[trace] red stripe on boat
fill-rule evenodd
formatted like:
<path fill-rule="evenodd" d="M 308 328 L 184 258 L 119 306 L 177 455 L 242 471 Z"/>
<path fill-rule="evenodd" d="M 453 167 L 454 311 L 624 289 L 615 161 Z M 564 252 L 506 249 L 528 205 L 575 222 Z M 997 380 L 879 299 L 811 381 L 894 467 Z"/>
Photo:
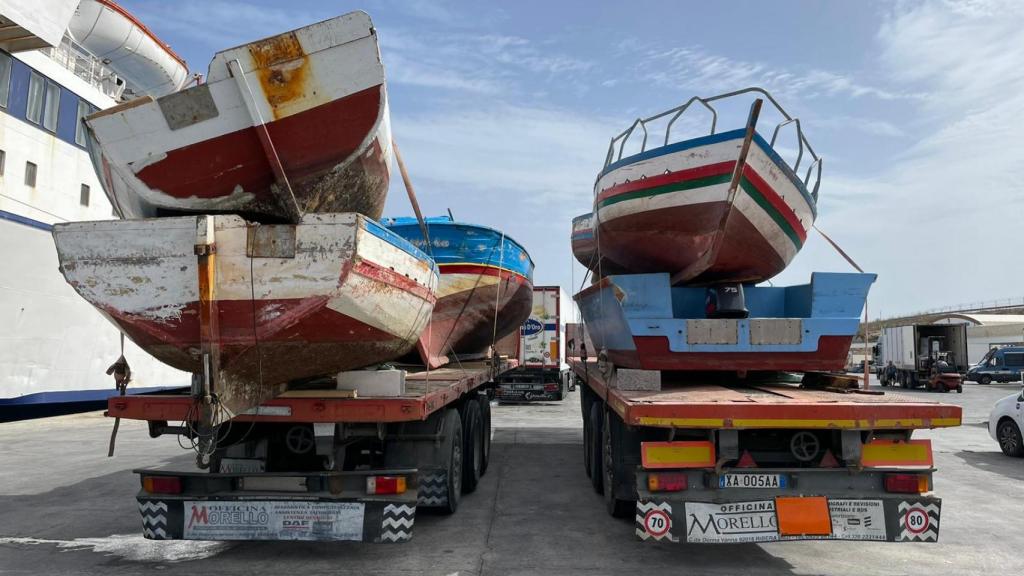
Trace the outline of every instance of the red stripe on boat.
<path fill-rule="evenodd" d="M 168 151 L 164 159 L 146 166 L 135 174 L 150 188 L 179 199 L 225 197 L 234 194 L 237 187 L 244 193 L 251 193 L 259 200 L 277 202 L 270 189 L 276 180 L 263 150 L 256 128 L 250 127 Z M 304 111 L 270 122 L 266 126 L 282 165 L 293 186 L 299 186 L 299 181 L 334 168 L 354 153 L 373 130 L 380 112 L 382 86 L 378 85 Z"/>
<path fill-rule="evenodd" d="M 717 176 L 729 173 L 735 168 L 735 161 L 726 161 L 668 173 L 655 176 L 650 176 L 642 179 L 615 185 L 601 192 L 598 197 L 598 203 L 614 196 L 638 190 L 712 176 Z"/>
<path fill-rule="evenodd" d="M 806 231 L 800 220 L 792 209 L 774 190 L 769 184 L 748 165 L 744 166 L 744 176 L 780 214 L 791 226 L 802 242 L 806 240 Z"/>
<path fill-rule="evenodd" d="M 438 264 L 440 274 L 475 274 L 487 276 L 496 276 L 505 279 L 511 278 L 521 282 L 527 281 L 526 277 L 516 272 L 491 266 L 464 264 Z"/>
<path fill-rule="evenodd" d="M 406 292 L 410 293 L 431 303 L 436 302 L 436 295 L 425 286 L 411 279 L 388 268 L 385 268 L 375 263 L 363 260 L 359 262 L 354 266 L 352 271 L 370 279 L 384 283 Z"/>

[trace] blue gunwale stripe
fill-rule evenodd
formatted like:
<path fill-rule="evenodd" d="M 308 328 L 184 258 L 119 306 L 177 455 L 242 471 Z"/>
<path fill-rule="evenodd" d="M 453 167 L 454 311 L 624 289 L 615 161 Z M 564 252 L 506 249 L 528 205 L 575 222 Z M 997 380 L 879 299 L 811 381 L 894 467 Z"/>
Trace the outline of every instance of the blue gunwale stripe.
<path fill-rule="evenodd" d="M 400 235 L 370 219 L 370 218 L 363 216 L 364 228 L 373 235 L 405 251 L 416 258 L 430 263 L 434 274 L 438 276 L 438 270 L 436 262 L 427 254 L 418 248 Z"/>
<path fill-rule="evenodd" d="M 53 226 L 49 224 L 16 214 L 2 210 L 0 210 L 0 219 L 6 220 L 44 231 L 48 232 L 52 232 Z"/>
<path fill-rule="evenodd" d="M 505 245 L 503 258 L 497 255 L 502 232 L 490 227 L 451 220 L 446 216 L 424 218 L 431 238 L 433 256 L 439 264 L 462 264 L 491 266 L 500 268 L 520 275 L 532 281 L 534 265 L 532 259 L 522 245 L 508 235 L 504 235 Z M 382 222 L 393 232 L 412 242 L 423 243 L 422 234 L 417 219 L 403 217 L 401 218 L 383 218 Z M 492 247 L 481 254 L 455 253 L 462 245 L 462 239 L 473 233 L 478 233 L 474 241 L 479 241 L 485 236 Z M 437 244 L 443 240 L 451 240 L 456 237 L 458 243 L 453 242 L 450 247 Z"/>

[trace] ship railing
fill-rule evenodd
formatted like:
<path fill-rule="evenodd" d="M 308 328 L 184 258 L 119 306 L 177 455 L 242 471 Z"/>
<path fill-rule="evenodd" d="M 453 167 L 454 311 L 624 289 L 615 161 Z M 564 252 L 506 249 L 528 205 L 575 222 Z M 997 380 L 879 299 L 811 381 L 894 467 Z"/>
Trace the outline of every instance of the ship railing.
<path fill-rule="evenodd" d="M 799 118 L 792 117 L 785 110 L 766 90 L 758 87 L 750 87 L 710 97 L 693 97 L 681 105 L 646 118 L 637 118 L 630 127 L 612 139 L 606 157 L 605 168 L 622 159 L 626 144 L 637 132 L 642 133 L 640 153 L 646 151 L 649 138 L 648 124 L 670 116 L 665 129 L 665 136 L 662 146 L 666 146 L 671 142 L 672 128 L 678 119 L 695 104 L 701 105 L 711 113 L 709 136 L 717 133 L 718 113 L 711 103 L 751 93 L 760 94 L 766 98 L 783 118 L 774 128 L 769 144 L 773 149 L 782 128 L 792 124 L 796 131 L 798 148 L 796 160 L 789 166 L 797 176 L 806 153 L 810 156 L 811 160 L 802 179 L 804 187 L 811 190 L 812 197 L 817 200 L 822 168 L 822 160 L 815 152 L 802 130 Z M 813 175 L 815 184 L 810 184 Z"/>
<path fill-rule="evenodd" d="M 69 36 L 65 35 L 60 44 L 42 50 L 50 59 L 59 64 L 107 96 L 115 100 L 119 100 L 124 92 L 126 87 L 125 82 L 114 73 L 112 69 L 106 66 L 103 61 L 76 44 Z"/>

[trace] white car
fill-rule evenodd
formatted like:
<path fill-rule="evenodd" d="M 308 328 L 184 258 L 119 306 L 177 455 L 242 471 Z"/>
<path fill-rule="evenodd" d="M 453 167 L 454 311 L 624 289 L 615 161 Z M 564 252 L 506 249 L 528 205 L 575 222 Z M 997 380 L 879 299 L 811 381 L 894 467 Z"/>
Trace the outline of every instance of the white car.
<path fill-rule="evenodd" d="M 1020 457 L 1024 456 L 1024 439 L 1021 432 L 1024 426 L 1024 389 L 1022 391 L 999 400 L 994 406 L 989 417 L 988 426 L 990 435 L 998 442 L 1003 453 L 1009 456 Z"/>

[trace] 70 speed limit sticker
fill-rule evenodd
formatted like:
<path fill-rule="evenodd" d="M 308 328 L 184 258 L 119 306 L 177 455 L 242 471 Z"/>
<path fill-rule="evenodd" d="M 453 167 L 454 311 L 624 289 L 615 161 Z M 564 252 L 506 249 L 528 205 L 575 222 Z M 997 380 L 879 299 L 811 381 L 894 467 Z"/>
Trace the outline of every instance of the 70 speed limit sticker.
<path fill-rule="evenodd" d="M 672 509 L 669 503 L 659 503 L 638 501 L 635 520 L 637 536 L 642 540 L 666 540 L 674 542 L 679 540 L 672 535 Z"/>

